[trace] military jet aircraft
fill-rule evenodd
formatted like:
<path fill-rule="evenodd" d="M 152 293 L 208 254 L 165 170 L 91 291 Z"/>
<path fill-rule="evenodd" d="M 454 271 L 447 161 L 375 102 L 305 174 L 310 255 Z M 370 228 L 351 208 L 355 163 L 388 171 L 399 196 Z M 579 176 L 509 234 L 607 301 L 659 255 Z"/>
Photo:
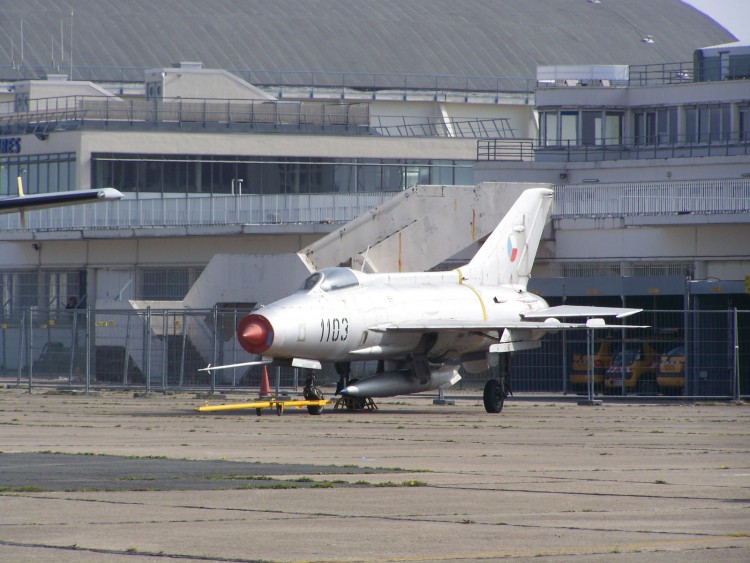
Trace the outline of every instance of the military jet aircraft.
<path fill-rule="evenodd" d="M 641 310 L 635 309 L 565 306 L 551 307 L 540 297 L 527 291 L 527 283 L 552 202 L 553 190 L 537 188 L 524 191 L 509 212 L 466 266 L 446 272 L 398 273 L 365 273 L 342 267 L 326 268 L 311 274 L 296 293 L 266 306 L 240 320 L 237 330 L 239 343 L 248 352 L 262 356 L 260 361 L 205 369 L 218 369 L 269 362 L 319 370 L 321 362 L 334 362 L 340 379 L 337 392 L 353 398 L 384 397 L 448 387 L 459 380 L 458 367 L 474 372 L 488 368 L 488 354 L 501 354 L 501 374 L 508 372 L 510 352 L 538 347 L 542 337 L 550 331 L 605 325 L 603 319 L 585 317 L 626 316 Z M 510 389 L 502 376 L 485 384 L 484 403 L 487 412 L 500 412 Z M 349 381 L 351 361 L 378 360 L 378 373 L 363 380 Z M 580 316 L 585 322 L 565 323 L 559 319 Z"/>

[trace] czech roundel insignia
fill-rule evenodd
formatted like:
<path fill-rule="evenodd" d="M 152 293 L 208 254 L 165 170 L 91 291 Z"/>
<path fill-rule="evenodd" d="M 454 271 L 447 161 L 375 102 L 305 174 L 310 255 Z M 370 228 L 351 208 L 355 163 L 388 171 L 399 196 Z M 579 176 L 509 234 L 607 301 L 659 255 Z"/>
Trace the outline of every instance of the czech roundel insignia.
<path fill-rule="evenodd" d="M 515 236 L 511 235 L 508 239 L 507 244 L 507 251 L 510 262 L 514 262 L 518 255 L 518 248 Z"/>

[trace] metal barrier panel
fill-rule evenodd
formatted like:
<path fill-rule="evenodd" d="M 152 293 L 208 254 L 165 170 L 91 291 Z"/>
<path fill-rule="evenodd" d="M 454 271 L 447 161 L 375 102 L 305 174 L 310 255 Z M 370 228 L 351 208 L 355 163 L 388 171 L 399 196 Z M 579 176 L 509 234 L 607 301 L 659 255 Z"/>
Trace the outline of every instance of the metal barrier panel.
<path fill-rule="evenodd" d="M 27 308 L 0 322 L 0 382 L 21 387 L 49 386 L 79 388 L 132 388 L 152 391 L 203 389 L 217 390 L 234 388 L 257 389 L 266 374 L 272 390 L 287 391 L 298 388 L 301 375 L 296 368 L 254 365 L 209 372 L 199 370 L 207 366 L 244 363 L 256 359 L 239 346 L 235 332 L 238 323 L 248 310 L 112 310 Z M 551 333 L 544 337 L 538 349 L 514 353 L 511 370 L 511 386 L 514 392 L 586 393 L 590 372 L 595 394 L 614 396 L 709 398 L 739 399 L 750 395 L 750 311 L 727 310 L 715 311 L 645 311 L 626 320 L 631 324 L 648 325 L 648 328 L 608 328 L 594 330 L 590 347 L 584 330 Z M 458 388 L 480 390 L 495 368 L 479 374 L 464 373 Z M 352 373 L 361 378 L 375 371 L 376 362 L 359 362 L 352 366 Z M 321 384 L 335 385 L 337 375 L 331 366 L 325 366 L 318 379 Z"/>

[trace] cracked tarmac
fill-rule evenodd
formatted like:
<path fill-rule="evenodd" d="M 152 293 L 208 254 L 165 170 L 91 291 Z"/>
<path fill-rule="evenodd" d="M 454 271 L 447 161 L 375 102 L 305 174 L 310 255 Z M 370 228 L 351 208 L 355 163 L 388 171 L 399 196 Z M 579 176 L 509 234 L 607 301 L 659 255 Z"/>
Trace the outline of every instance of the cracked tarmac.
<path fill-rule="evenodd" d="M 72 396 L 3 388 L 0 394 L 0 559 L 4 561 L 254 561 L 490 561 L 504 558 L 565 561 L 743 561 L 750 561 L 750 409 L 747 405 L 674 403 L 656 404 L 609 402 L 596 408 L 563 401 L 511 400 L 500 415 L 486 415 L 479 396 L 466 394 L 453 406 L 436 406 L 424 395 L 380 401 L 378 411 L 361 413 L 326 411 L 323 416 L 308 416 L 305 411 L 288 411 L 282 416 L 255 417 L 255 412 L 199 415 L 191 411 L 200 401 L 188 394 L 136 398 L 126 393 Z"/>

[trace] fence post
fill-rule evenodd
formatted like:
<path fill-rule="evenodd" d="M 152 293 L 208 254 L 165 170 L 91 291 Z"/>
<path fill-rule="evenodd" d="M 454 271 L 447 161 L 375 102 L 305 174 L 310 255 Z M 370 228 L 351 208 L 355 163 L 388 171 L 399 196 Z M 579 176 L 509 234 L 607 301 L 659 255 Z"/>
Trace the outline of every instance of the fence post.
<path fill-rule="evenodd" d="M 147 305 L 146 312 L 145 339 L 145 360 L 146 382 L 146 388 L 145 390 L 146 394 L 150 393 L 151 379 L 151 307 Z"/>
<path fill-rule="evenodd" d="M 124 350 L 124 356 L 122 377 L 122 381 L 123 387 L 126 387 L 128 382 L 127 383 L 129 368 L 129 363 L 130 337 L 132 312 L 127 312 L 126 330 L 126 334 Z"/>
<path fill-rule="evenodd" d="M 740 387 L 739 342 L 738 311 L 737 307 L 734 307 L 733 312 L 733 373 L 734 371 L 733 397 L 734 401 L 739 401 L 741 396 L 740 391 Z"/>
<path fill-rule="evenodd" d="M 162 373 L 161 377 L 162 383 L 161 388 L 163 392 L 166 392 L 167 387 L 168 369 L 168 354 L 169 350 L 168 329 L 168 316 L 169 312 L 166 310 L 162 310 L 162 335 L 163 341 L 162 364 Z"/>
<path fill-rule="evenodd" d="M 27 327 L 28 331 L 27 346 L 27 364 L 28 368 L 27 372 L 28 380 L 28 391 L 31 395 L 33 382 L 33 311 L 34 307 L 29 307 L 28 312 L 29 319 Z"/>
<path fill-rule="evenodd" d="M 217 364 L 218 351 L 217 350 L 218 328 L 218 306 L 219 305 L 215 304 L 212 311 L 213 317 L 213 365 Z M 209 372 L 211 378 L 210 383 L 210 393 L 214 395 L 216 388 L 216 369 Z"/>
<path fill-rule="evenodd" d="M 88 305 L 85 310 L 85 347 L 86 351 L 85 370 L 85 394 L 89 394 L 90 390 L 91 374 L 91 335 L 92 333 L 91 328 L 93 320 L 91 317 L 91 309 Z M 77 331 L 73 341 L 73 348 L 75 348 L 77 343 Z M 74 315 L 77 317 L 78 312 L 74 310 Z"/>
<path fill-rule="evenodd" d="M 25 310 L 21 316 L 20 335 L 19 334 L 18 352 L 18 359 L 17 374 L 16 387 L 20 389 L 20 384 L 25 354 L 26 326 L 26 315 Z"/>

